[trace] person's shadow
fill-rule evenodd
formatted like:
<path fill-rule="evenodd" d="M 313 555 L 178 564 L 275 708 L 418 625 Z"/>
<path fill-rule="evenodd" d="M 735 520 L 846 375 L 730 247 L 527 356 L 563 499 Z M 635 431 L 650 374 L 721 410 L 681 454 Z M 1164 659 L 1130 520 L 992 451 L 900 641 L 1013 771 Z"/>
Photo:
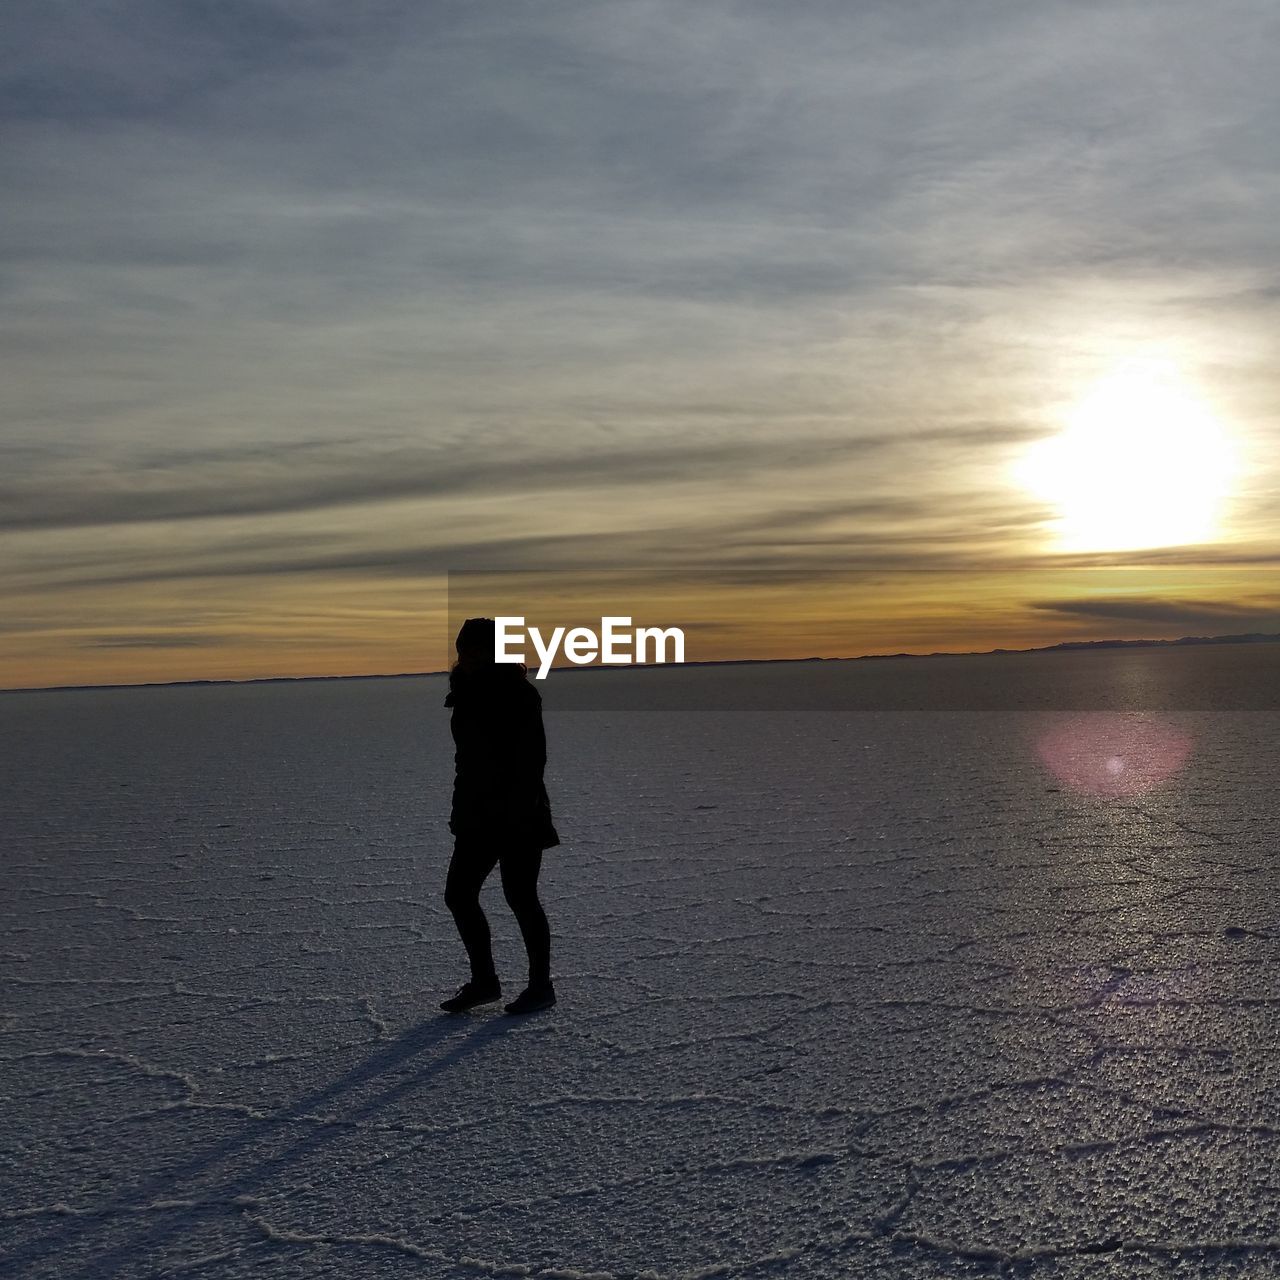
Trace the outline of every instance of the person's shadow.
<path fill-rule="evenodd" d="M 107 1202 L 82 1215 L 61 1218 L 43 1234 L 23 1244 L 7 1258 L 0 1252 L 0 1264 L 9 1263 L 7 1274 L 20 1275 L 40 1261 L 52 1258 L 92 1234 L 98 1221 L 136 1210 L 158 1198 L 177 1199 L 186 1180 L 200 1178 L 226 1165 L 224 1179 L 218 1186 L 202 1185 L 191 1207 L 165 1207 L 162 1218 L 149 1221 L 145 1214 L 142 1229 L 104 1253 L 78 1262 L 76 1269 L 58 1268 L 59 1280 L 90 1280 L 110 1276 L 126 1263 L 136 1266 L 142 1256 L 154 1252 L 207 1214 L 208 1200 L 232 1201 L 272 1181 L 279 1172 L 314 1152 L 337 1135 L 347 1133 L 354 1122 L 367 1118 L 515 1027 L 515 1021 L 504 1018 L 479 1021 L 445 1015 L 404 1032 L 347 1073 L 267 1117 L 247 1119 L 242 1130 L 178 1166 L 135 1182 Z M 320 1121 L 281 1150 L 244 1167 L 234 1165 L 235 1157 L 249 1146 L 308 1117 L 317 1108 L 335 1101 L 421 1052 L 451 1040 L 455 1042 L 446 1052 L 365 1100 L 332 1125 Z"/>

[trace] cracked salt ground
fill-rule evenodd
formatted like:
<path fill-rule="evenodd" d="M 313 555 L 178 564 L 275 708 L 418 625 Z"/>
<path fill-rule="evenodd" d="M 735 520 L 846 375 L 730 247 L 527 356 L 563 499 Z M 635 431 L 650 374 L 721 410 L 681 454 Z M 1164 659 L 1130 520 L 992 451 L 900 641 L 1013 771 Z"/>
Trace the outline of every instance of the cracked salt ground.
<path fill-rule="evenodd" d="M 1273 717 L 1251 713 L 1181 713 L 1196 747 L 1178 776 L 1138 795 L 1090 795 L 1049 774 L 1033 749 L 1041 718 L 1030 713 L 613 713 L 555 708 L 576 686 L 548 686 L 551 786 L 565 841 L 545 862 L 561 1003 L 550 1016 L 437 1018 L 434 1003 L 456 985 L 463 957 L 441 899 L 451 747 L 433 680 L 6 696 L 4 1026 L 0 1089 L 8 1122 L 0 1170 L 0 1271 L 29 1277 L 658 1276 L 1022 1276 L 1058 1280 L 1273 1276 L 1280 1272 L 1280 1080 L 1274 1051 L 1279 1003 Z M 521 947 L 496 885 L 486 891 L 507 986 L 519 985 Z M 1189 650 L 1159 656 L 1191 668 L 1216 656 Z M 782 683 L 810 678 L 803 666 L 758 675 Z"/>

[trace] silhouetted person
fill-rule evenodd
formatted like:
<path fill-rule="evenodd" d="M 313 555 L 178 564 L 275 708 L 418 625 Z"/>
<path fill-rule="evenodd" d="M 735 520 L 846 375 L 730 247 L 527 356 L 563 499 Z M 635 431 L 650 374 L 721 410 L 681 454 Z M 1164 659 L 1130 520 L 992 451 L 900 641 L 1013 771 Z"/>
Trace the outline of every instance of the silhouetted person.
<path fill-rule="evenodd" d="M 444 705 L 451 707 L 456 771 L 449 828 L 456 838 L 445 887 L 445 902 L 453 916 L 470 961 L 471 979 L 440 1008 L 456 1013 L 499 998 L 502 990 L 494 967 L 488 923 L 479 903 L 479 890 L 495 865 L 500 865 L 503 893 L 516 917 L 528 955 L 529 986 L 505 1008 L 507 1013 L 527 1013 L 556 1003 L 550 975 L 550 932 L 536 889 L 544 849 L 559 844 L 543 779 L 546 749 L 540 698 L 522 665 L 494 662 L 494 620 L 474 617 L 463 623 L 456 640 L 458 659 L 450 674 L 450 691 Z"/>

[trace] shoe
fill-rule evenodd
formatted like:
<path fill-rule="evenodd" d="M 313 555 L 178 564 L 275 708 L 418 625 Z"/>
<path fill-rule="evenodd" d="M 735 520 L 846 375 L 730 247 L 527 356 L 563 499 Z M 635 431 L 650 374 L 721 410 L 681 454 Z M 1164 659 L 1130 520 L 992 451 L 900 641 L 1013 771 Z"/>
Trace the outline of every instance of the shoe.
<path fill-rule="evenodd" d="M 553 985 L 549 982 L 544 986 L 528 987 L 513 1001 L 503 1006 L 507 1015 L 522 1015 L 551 1007 L 557 1002 Z"/>
<path fill-rule="evenodd" d="M 472 980 L 465 983 L 453 997 L 442 1002 L 439 1007 L 448 1013 L 460 1013 L 479 1005 L 495 1001 L 501 997 L 501 990 L 499 980 L 495 978 L 489 981 L 479 982 Z"/>

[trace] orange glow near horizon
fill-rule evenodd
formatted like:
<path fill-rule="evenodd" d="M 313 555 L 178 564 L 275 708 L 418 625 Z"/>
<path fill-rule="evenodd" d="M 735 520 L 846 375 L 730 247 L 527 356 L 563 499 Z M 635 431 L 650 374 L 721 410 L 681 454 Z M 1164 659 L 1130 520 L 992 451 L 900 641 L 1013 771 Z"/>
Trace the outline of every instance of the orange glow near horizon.
<path fill-rule="evenodd" d="M 198 606 L 156 589 L 138 596 L 131 625 L 94 626 L 87 620 L 95 601 L 86 599 L 82 616 L 68 606 L 60 625 L 0 637 L 4 688 L 442 671 L 450 662 L 453 631 L 464 615 L 522 614 L 533 625 L 596 625 L 605 614 L 630 614 L 637 624 L 685 627 L 687 660 L 774 659 L 1036 648 L 1069 640 L 1177 637 L 1186 634 L 1227 634 L 1260 629 L 1248 612 L 1276 612 L 1280 632 L 1280 598 L 1269 593 L 1271 573 L 1258 570 L 1095 570 L 849 572 L 819 576 L 713 573 L 455 575 L 447 593 L 443 582 L 329 580 L 218 593 L 207 583 Z M 1153 606 L 1172 601 L 1200 605 L 1209 615 L 1196 623 L 1163 619 Z"/>

